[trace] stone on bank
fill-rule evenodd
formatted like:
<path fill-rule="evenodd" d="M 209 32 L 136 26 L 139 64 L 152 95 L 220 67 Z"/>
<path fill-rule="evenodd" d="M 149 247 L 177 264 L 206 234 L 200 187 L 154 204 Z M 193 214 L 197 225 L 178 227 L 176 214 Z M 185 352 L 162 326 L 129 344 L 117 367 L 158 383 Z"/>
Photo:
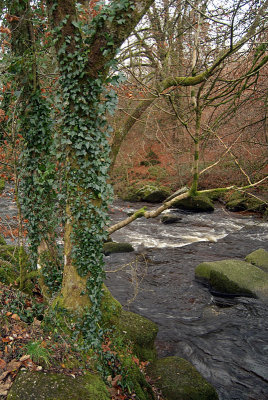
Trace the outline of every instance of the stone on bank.
<path fill-rule="evenodd" d="M 73 377 L 61 374 L 51 373 L 35 372 L 21 371 L 17 377 L 8 394 L 7 400 L 87 400 L 109 400 L 110 396 L 105 385 L 102 380 L 98 375 L 88 373 L 84 376 Z"/>
<path fill-rule="evenodd" d="M 160 389 L 167 400 L 217 400 L 218 396 L 215 390 L 201 375 L 190 362 L 178 357 L 168 357 L 166 358 L 160 359 L 148 367 L 148 372 L 150 376 L 155 382 L 156 386 Z"/>

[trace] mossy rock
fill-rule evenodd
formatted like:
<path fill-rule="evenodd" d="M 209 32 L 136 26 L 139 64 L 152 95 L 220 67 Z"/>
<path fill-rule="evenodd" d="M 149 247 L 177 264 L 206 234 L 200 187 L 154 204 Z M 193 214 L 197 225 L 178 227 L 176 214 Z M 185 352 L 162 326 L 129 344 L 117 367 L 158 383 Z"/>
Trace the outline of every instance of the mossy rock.
<path fill-rule="evenodd" d="M 160 389 L 167 400 L 217 400 L 218 396 L 215 390 L 188 361 L 178 357 L 168 357 L 158 360 L 149 366 L 147 371 L 150 377 L 155 381 L 155 385 Z"/>
<path fill-rule="evenodd" d="M 176 201 L 172 206 L 173 207 L 177 208 L 194 212 L 210 212 L 214 211 L 214 207 L 213 203 L 209 197 L 202 195 L 198 195 L 196 196 L 190 197 Z"/>
<path fill-rule="evenodd" d="M 162 186 L 158 186 L 150 184 L 149 184 L 141 186 L 139 185 L 129 187 L 128 190 L 126 194 L 122 196 L 123 200 L 135 202 L 139 201 L 143 201 L 151 203 L 156 203 L 164 201 L 170 194 L 170 189 L 166 187 Z"/>
<path fill-rule="evenodd" d="M 238 212 L 239 211 L 248 211 L 264 213 L 268 209 L 267 204 L 263 201 L 254 197 L 249 196 L 245 194 L 238 192 L 234 192 L 229 198 L 226 204 L 226 208 L 230 211 Z"/>
<path fill-rule="evenodd" d="M 161 222 L 164 224 L 171 224 L 179 222 L 182 220 L 182 217 L 180 217 L 176 214 L 172 213 L 170 213 L 163 215 L 161 218 Z"/>
<path fill-rule="evenodd" d="M 220 202 L 224 200 L 225 194 L 224 192 L 219 190 L 215 190 L 215 191 L 210 192 L 205 195 L 213 201 L 213 202 L 216 201 L 220 201 Z"/>
<path fill-rule="evenodd" d="M 223 293 L 234 295 L 243 295 L 262 298 L 263 299 L 268 298 L 268 274 L 260 269 L 249 263 L 244 261 L 233 259 L 229 259 L 225 260 L 212 262 L 204 262 L 198 265 L 195 270 L 195 275 L 197 279 L 203 280 L 209 283 L 213 290 L 225 294 Z"/>
<path fill-rule="evenodd" d="M 262 248 L 260 248 L 258 249 L 246 256 L 245 261 L 257 266 L 258 267 L 260 267 L 268 271 L 268 252 L 264 249 Z"/>
<path fill-rule="evenodd" d="M 7 400 L 83 400 L 109 400 L 110 396 L 104 383 L 98 375 L 88 373 L 84 376 L 79 376 L 75 378 L 61 374 L 36 372 L 21 371 L 18 375 L 8 394 Z"/>
<path fill-rule="evenodd" d="M 122 367 L 123 365 L 125 371 L 127 371 L 128 379 L 130 383 L 130 387 L 131 391 L 134 391 L 136 395 L 135 399 L 140 400 L 155 400 L 155 397 L 151 386 L 146 380 L 144 375 L 140 370 L 133 360 L 132 357 L 127 357 L 122 360 Z"/>
<path fill-rule="evenodd" d="M 153 361 L 156 357 L 156 352 L 154 344 L 158 330 L 158 328 L 156 324 L 148 319 L 135 313 L 123 310 L 122 311 L 117 328 L 119 332 L 126 340 L 130 340 L 133 344 L 133 349 L 138 358 L 144 361 Z"/>
<path fill-rule="evenodd" d="M 103 294 L 101 303 L 102 321 L 105 327 L 117 325 L 122 312 L 122 307 L 120 303 L 113 297 L 111 293 L 105 285 L 103 285 L 103 289 L 102 290 Z"/>
<path fill-rule="evenodd" d="M 0 195 L 2 193 L 5 187 L 5 182 L 1 177 L 0 179 Z"/>
<path fill-rule="evenodd" d="M 168 188 L 161 186 L 147 185 L 143 187 L 142 187 L 137 193 L 140 198 L 141 202 L 142 201 L 153 203 L 158 203 L 163 201 L 170 195 L 170 191 Z"/>
<path fill-rule="evenodd" d="M 118 242 L 105 242 L 103 246 L 105 256 L 113 253 L 123 253 L 135 251 L 132 245 L 128 243 Z"/>

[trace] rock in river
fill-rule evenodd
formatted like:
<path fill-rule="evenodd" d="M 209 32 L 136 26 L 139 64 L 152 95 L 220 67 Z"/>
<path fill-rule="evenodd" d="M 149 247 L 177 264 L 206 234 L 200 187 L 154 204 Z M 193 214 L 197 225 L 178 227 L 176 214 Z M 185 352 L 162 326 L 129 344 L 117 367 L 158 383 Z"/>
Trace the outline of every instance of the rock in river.
<path fill-rule="evenodd" d="M 268 300 L 268 274 L 259 268 L 247 262 L 235 259 L 228 259 L 214 262 L 204 262 L 198 265 L 195 270 L 195 275 L 197 279 L 200 279 L 210 284 L 211 288 L 215 291 L 223 294 L 227 294 L 245 296 L 250 296 Z"/>
<path fill-rule="evenodd" d="M 268 272 L 268 253 L 265 249 L 261 248 L 258 249 L 246 256 L 245 260 L 248 262 L 252 263 L 252 264 L 262 268 Z"/>

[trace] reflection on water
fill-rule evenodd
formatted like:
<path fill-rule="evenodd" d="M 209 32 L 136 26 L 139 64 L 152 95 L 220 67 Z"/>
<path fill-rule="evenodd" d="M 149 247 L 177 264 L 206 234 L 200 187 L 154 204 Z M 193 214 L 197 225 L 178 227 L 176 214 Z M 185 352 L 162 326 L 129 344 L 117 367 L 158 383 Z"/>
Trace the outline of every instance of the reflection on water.
<path fill-rule="evenodd" d="M 256 299 L 244 298 L 215 298 L 207 289 L 194 280 L 194 269 L 200 262 L 234 258 L 243 259 L 246 255 L 260 247 L 268 249 L 268 224 L 257 218 L 225 212 L 221 207 L 211 214 L 193 214 L 180 212 L 181 221 L 173 225 L 162 225 L 159 217 L 153 220 L 141 219 L 113 234 L 113 240 L 132 242 L 136 249 L 136 253 L 116 254 L 106 257 L 106 270 L 116 269 L 121 265 L 128 265 L 117 274 L 107 273 L 107 285 L 117 299 L 132 311 L 137 312 L 155 321 L 159 327 L 157 346 L 159 356 L 176 355 L 188 359 L 217 390 L 220 400 L 268 400 L 268 312 L 267 305 Z M 126 203 L 117 203 L 111 216 L 113 223 L 123 218 L 130 209 Z M 138 204 L 137 209 L 145 205 Z"/>

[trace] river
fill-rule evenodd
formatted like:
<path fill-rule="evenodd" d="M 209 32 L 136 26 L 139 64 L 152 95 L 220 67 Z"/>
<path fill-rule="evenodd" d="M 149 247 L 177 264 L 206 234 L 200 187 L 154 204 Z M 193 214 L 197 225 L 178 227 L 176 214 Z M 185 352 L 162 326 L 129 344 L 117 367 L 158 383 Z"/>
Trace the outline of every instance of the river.
<path fill-rule="evenodd" d="M 220 400 L 268 400 L 268 306 L 257 299 L 241 297 L 232 298 L 216 297 L 194 279 L 194 269 L 200 262 L 234 258 L 242 259 L 251 252 L 261 247 L 268 250 L 268 224 L 257 217 L 228 212 L 219 206 L 214 213 L 194 213 L 178 212 L 182 220 L 175 224 L 166 225 L 160 222 L 160 217 L 150 220 L 140 219 L 112 235 L 113 240 L 131 242 L 136 252 L 120 254 L 115 254 L 105 257 L 107 274 L 106 282 L 113 295 L 123 304 L 125 308 L 138 313 L 156 322 L 160 326 L 156 344 L 159 357 L 174 355 L 188 359 L 208 381 L 216 388 Z M 117 222 L 130 212 L 145 205 L 117 201 L 111 211 L 111 222 Z"/>
<path fill-rule="evenodd" d="M 125 308 L 138 313 L 156 322 L 159 328 L 156 344 L 159 357 L 174 355 L 188 359 L 216 389 L 220 400 L 268 400 L 268 306 L 257 299 L 238 297 L 233 299 L 216 297 L 194 279 L 194 269 L 200 262 L 234 258 L 242 259 L 251 252 L 261 247 L 268 250 L 268 224 L 257 217 L 227 212 L 219 205 L 213 213 L 197 213 L 177 212 L 182 221 L 171 225 L 162 224 L 159 218 L 147 220 L 141 218 L 112 235 L 113 240 L 132 243 L 135 249 L 133 253 L 115 254 L 105 257 L 107 274 L 106 284 L 117 299 L 122 303 Z M 16 207 L 13 201 L 12 187 L 8 186 L 0 199 L 0 222 L 9 228 L 16 227 Z M 140 208 L 146 204 L 136 204 L 116 201 L 111 208 L 111 223 L 118 222 L 130 212 Z"/>

